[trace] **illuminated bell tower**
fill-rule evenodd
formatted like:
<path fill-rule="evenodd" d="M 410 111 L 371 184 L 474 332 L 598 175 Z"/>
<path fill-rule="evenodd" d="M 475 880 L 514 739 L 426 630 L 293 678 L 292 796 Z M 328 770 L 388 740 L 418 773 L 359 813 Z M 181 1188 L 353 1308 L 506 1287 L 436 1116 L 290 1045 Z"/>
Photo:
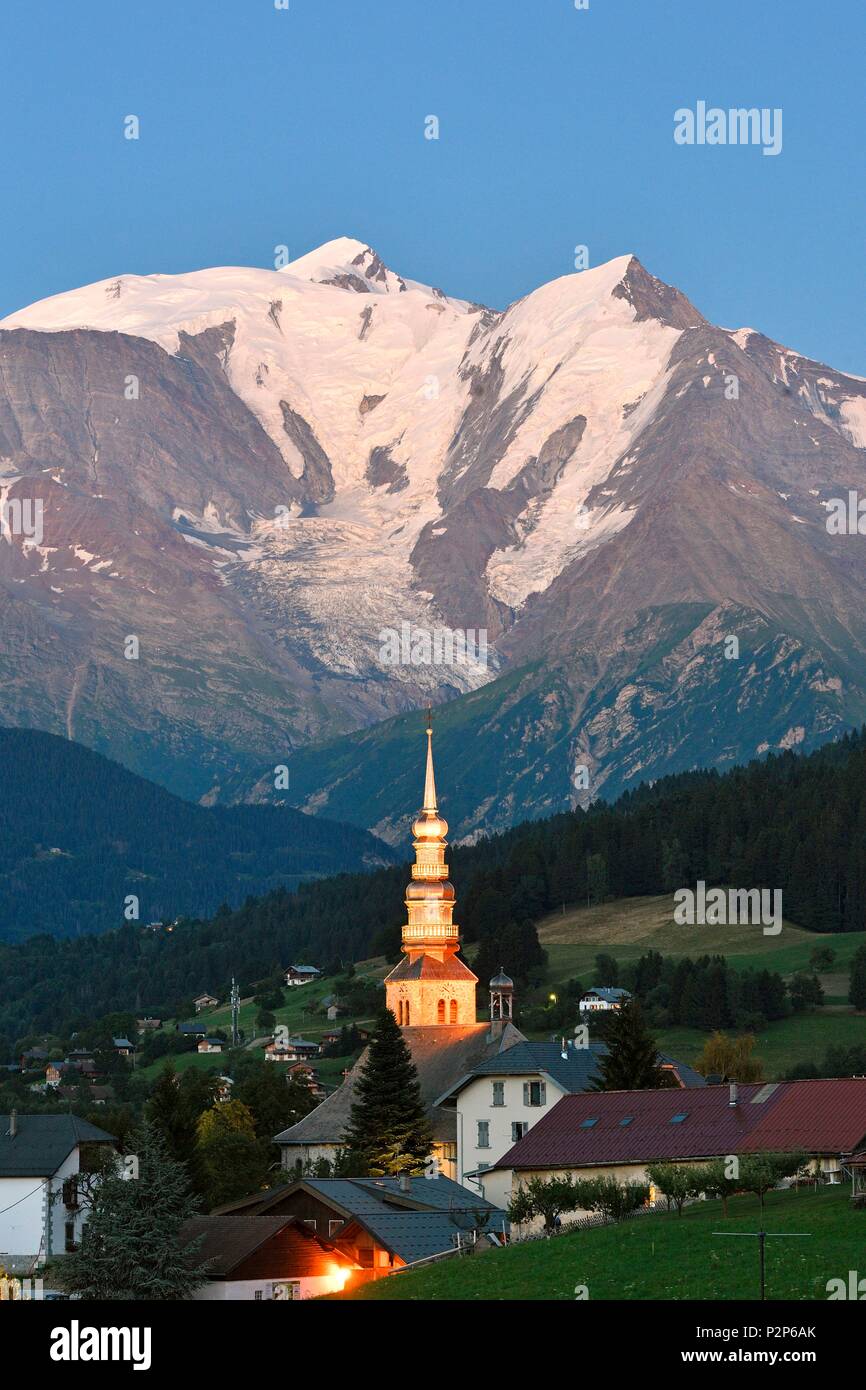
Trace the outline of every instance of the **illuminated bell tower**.
<path fill-rule="evenodd" d="M 401 1027 L 476 1025 L 475 989 L 478 979 L 458 957 L 459 929 L 452 920 L 455 902 L 454 888 L 448 880 L 445 859 L 447 824 L 438 813 L 432 750 L 432 716 L 428 710 L 427 729 L 427 757 L 423 809 L 413 825 L 415 860 L 406 894 L 407 921 L 402 930 L 402 959 L 385 979 L 386 1001 Z"/>

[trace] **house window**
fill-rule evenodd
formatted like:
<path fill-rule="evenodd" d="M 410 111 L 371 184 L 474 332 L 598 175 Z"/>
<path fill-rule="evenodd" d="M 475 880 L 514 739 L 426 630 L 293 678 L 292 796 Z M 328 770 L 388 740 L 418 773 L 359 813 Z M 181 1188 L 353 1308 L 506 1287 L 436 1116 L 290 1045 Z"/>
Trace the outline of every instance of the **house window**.
<path fill-rule="evenodd" d="M 682 1112 L 673 1116 L 670 1122 L 673 1124 L 677 1124 L 682 1123 L 687 1119 L 688 1112 Z"/>
<path fill-rule="evenodd" d="M 69 1220 L 64 1223 L 64 1237 L 65 1253 L 71 1253 L 77 1251 L 78 1247 L 75 1237 L 75 1220 Z"/>
<path fill-rule="evenodd" d="M 512 1142 L 516 1143 L 528 1132 L 529 1126 L 528 1122 L 513 1122 L 511 1126 L 511 1132 Z"/>
<path fill-rule="evenodd" d="M 333 1236 L 341 1227 L 345 1223 L 340 1219 L 329 1219 L 328 1228 L 329 1237 Z"/>
<path fill-rule="evenodd" d="M 485 1120 L 479 1120 L 477 1123 L 477 1148 L 490 1148 L 489 1137 L 489 1122 Z"/>
<path fill-rule="evenodd" d="M 492 1084 L 492 1103 L 494 1107 L 501 1107 L 505 1105 L 504 1081 L 494 1081 Z"/>
<path fill-rule="evenodd" d="M 487 1171 L 492 1166 L 487 1162 L 479 1162 L 477 1165 L 477 1171 L 480 1172 Z"/>
<path fill-rule="evenodd" d="M 263 1301 L 263 1292 L 260 1288 L 254 1291 L 254 1301 Z"/>
<path fill-rule="evenodd" d="M 356 1252 L 357 1263 L 363 1268 L 372 1268 L 374 1264 L 374 1250 L 371 1245 L 366 1247 L 357 1247 Z"/>
<path fill-rule="evenodd" d="M 524 1105 L 532 1107 L 540 1107 L 546 1105 L 546 1084 L 541 1081 L 534 1081 L 530 1082 L 525 1082 L 523 1087 L 524 1099 Z"/>
<path fill-rule="evenodd" d="M 437 1007 L 437 1022 L 441 1024 L 445 1023 L 445 999 L 439 999 Z"/>
<path fill-rule="evenodd" d="M 452 999 L 449 1005 L 449 1020 L 451 1024 L 456 1024 L 458 1020 L 458 1008 L 456 1000 Z"/>
<path fill-rule="evenodd" d="M 303 1223 L 315 1231 L 317 1227 L 316 1219 L 304 1219 Z"/>

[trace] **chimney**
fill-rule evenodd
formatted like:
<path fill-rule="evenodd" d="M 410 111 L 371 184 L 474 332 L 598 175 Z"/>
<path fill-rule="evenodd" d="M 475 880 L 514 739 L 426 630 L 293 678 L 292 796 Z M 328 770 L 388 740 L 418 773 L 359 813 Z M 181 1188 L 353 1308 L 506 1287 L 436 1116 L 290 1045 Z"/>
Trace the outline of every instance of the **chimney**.
<path fill-rule="evenodd" d="M 401 1173 L 399 1176 L 399 1188 L 402 1193 L 411 1193 L 411 1179 L 409 1173 Z"/>
<path fill-rule="evenodd" d="M 11 1111 L 9 1118 L 9 1124 L 8 1137 L 13 1138 L 13 1139 L 17 1136 L 18 1128 L 18 1119 L 17 1110 L 13 1108 Z"/>
<path fill-rule="evenodd" d="M 738 1088 L 736 1082 L 731 1082 L 729 1089 L 729 1107 L 736 1107 L 738 1103 Z"/>

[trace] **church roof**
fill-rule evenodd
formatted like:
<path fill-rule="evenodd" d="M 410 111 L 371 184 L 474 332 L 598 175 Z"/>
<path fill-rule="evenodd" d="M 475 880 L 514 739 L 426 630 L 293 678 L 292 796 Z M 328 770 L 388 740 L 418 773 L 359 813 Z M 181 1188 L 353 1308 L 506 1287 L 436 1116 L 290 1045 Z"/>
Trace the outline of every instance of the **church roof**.
<path fill-rule="evenodd" d="M 509 1022 L 498 1036 L 491 1036 L 491 1024 L 482 1022 L 471 1025 L 448 1025 L 407 1027 L 401 1030 L 417 1069 L 421 1095 L 431 1121 L 435 1142 L 456 1143 L 456 1112 L 452 1109 L 444 1109 L 435 1103 L 442 1094 L 484 1061 L 525 1040 L 522 1034 Z M 281 1145 L 341 1144 L 348 1128 L 355 1087 L 367 1056 L 365 1049 L 340 1087 L 298 1123 L 275 1136 L 275 1142 Z"/>
<path fill-rule="evenodd" d="M 456 955 L 444 962 L 426 954 L 417 957 L 413 960 L 405 954 L 385 979 L 389 982 L 404 980 L 432 979 L 445 980 L 468 980 L 476 983 L 478 978 Z"/>

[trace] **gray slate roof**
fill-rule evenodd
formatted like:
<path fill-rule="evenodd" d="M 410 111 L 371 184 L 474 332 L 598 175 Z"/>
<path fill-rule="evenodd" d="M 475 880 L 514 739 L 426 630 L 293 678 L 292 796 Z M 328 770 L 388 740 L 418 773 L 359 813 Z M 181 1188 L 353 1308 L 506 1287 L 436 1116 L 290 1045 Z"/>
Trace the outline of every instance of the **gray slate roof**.
<path fill-rule="evenodd" d="M 457 1232 L 462 1230 L 465 1236 L 471 1228 L 471 1223 L 457 1224 L 446 1211 L 386 1211 L 380 1208 L 375 1212 L 358 1216 L 358 1221 L 389 1250 L 409 1264 L 422 1259 L 452 1250 L 455 1246 Z M 500 1222 L 496 1224 L 496 1230 L 501 1229 L 501 1219 L 504 1213 L 500 1213 Z"/>
<path fill-rule="evenodd" d="M 585 1048 L 567 1047 L 567 1058 L 562 1058 L 561 1043 L 523 1041 L 509 1048 L 504 1053 L 488 1058 L 475 1067 L 471 1073 L 457 1080 L 448 1092 L 439 1097 L 440 1101 L 454 1101 L 462 1088 L 471 1080 L 480 1076 L 512 1076 L 545 1074 L 558 1084 L 565 1093 L 574 1094 L 588 1090 L 598 1075 L 598 1062 L 607 1052 L 607 1046 L 602 1042 L 591 1043 Z M 659 1053 L 659 1062 L 674 1065 L 686 1087 L 706 1085 L 705 1078 L 686 1065 Z"/>
<path fill-rule="evenodd" d="M 336 1202 L 387 1248 L 407 1263 L 451 1250 L 455 1244 L 454 1236 L 459 1230 L 465 1232 L 475 1224 L 470 1214 L 489 1212 L 492 1226 L 500 1231 L 503 1214 L 491 1203 L 450 1179 L 441 1176 L 435 1179 L 411 1178 L 409 1193 L 401 1193 L 398 1178 L 364 1179 L 304 1179 L 305 1186 L 317 1190 L 325 1200 Z M 425 1211 L 412 1206 L 400 1207 L 401 1198 L 410 1203 L 424 1203 Z M 334 1239 L 339 1245 L 341 1236 L 338 1232 Z"/>
<path fill-rule="evenodd" d="M 523 1035 L 509 1022 L 498 1037 L 492 1037 L 489 1022 L 471 1025 L 405 1027 L 402 1032 L 416 1065 L 422 1097 L 432 1124 L 434 1139 L 439 1142 L 456 1142 L 456 1115 L 453 1109 L 444 1109 L 436 1104 L 438 1098 L 458 1080 L 471 1072 L 486 1059 L 524 1040 Z M 341 1086 L 303 1119 L 275 1137 L 275 1142 L 282 1145 L 341 1144 L 348 1127 L 355 1086 L 368 1054 L 365 1049 Z"/>
<path fill-rule="evenodd" d="M 0 1177 L 48 1177 L 53 1175 L 77 1144 L 91 1142 L 116 1142 L 114 1136 L 71 1114 L 52 1115 L 48 1114 L 26 1115 L 17 1116 L 17 1134 L 13 1139 L 9 1135 L 9 1115 L 0 1115 Z"/>

